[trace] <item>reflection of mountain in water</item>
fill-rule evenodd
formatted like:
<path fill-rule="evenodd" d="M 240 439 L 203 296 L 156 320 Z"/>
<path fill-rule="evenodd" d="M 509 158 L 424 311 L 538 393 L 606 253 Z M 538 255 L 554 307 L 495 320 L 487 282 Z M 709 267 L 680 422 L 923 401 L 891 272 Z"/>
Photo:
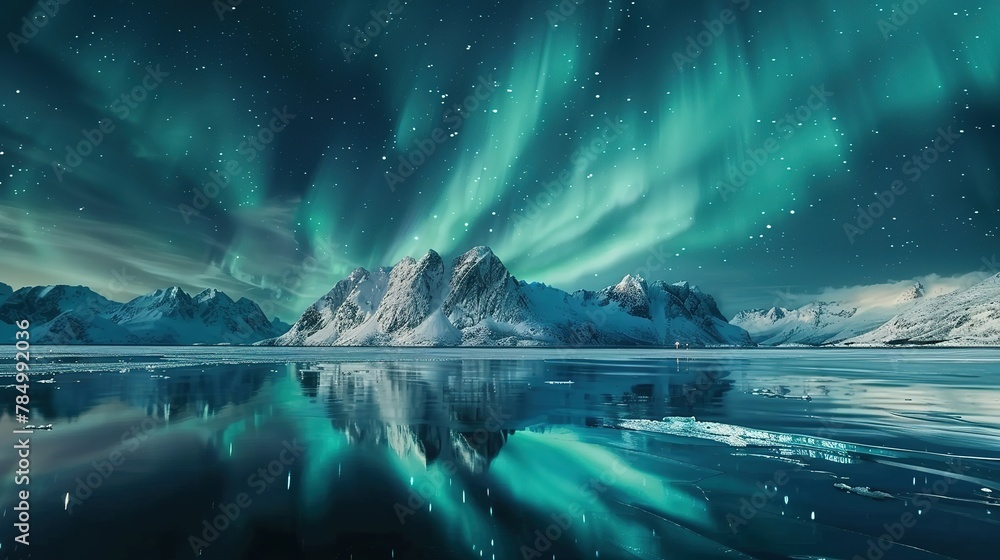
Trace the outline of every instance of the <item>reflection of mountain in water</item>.
<path fill-rule="evenodd" d="M 621 418 L 637 418 L 660 419 L 666 416 L 687 416 L 710 417 L 723 415 L 724 397 L 732 388 L 731 372 L 724 362 L 679 359 L 674 361 L 658 361 L 654 363 L 633 365 L 569 361 L 549 363 L 545 388 L 530 394 L 531 409 L 544 409 L 546 422 L 599 426 Z M 580 411 L 590 411 L 589 415 L 581 417 Z M 613 370 L 616 375 L 608 375 Z"/>
<path fill-rule="evenodd" d="M 415 458 L 428 467 L 436 462 L 452 462 L 472 472 L 486 471 L 514 431 L 539 423 L 558 423 L 597 427 L 622 418 L 660 419 L 666 416 L 691 415 L 710 417 L 721 414 L 724 395 L 732 389 L 729 370 L 716 363 L 678 359 L 674 362 L 657 362 L 628 369 L 616 362 L 615 370 L 634 374 L 607 376 L 610 365 L 590 362 L 551 361 L 509 362 L 502 374 L 493 370 L 498 362 L 465 361 L 425 363 L 343 363 L 319 364 L 298 370 L 297 376 L 306 397 L 323 401 L 335 428 L 345 434 L 352 445 L 386 446 L 401 458 Z M 593 416 L 595 408 L 603 413 L 602 417 Z"/>
<path fill-rule="evenodd" d="M 437 363 L 431 368 L 419 363 L 363 364 L 353 363 L 320 364 L 298 371 L 298 377 L 306 396 L 324 401 L 335 428 L 346 435 L 351 445 L 385 445 L 401 458 L 416 458 L 425 465 L 449 462 L 474 472 L 485 471 L 508 439 L 519 427 L 513 419 L 522 417 L 528 389 L 529 372 L 541 369 L 536 365 L 524 371 L 523 380 L 497 378 L 489 363 L 477 361 Z"/>
<path fill-rule="evenodd" d="M 242 404 L 253 398 L 274 375 L 272 366 L 250 365 L 232 365 L 227 367 L 224 375 L 220 375 L 218 370 L 206 370 L 202 368 L 173 368 L 165 375 L 154 369 L 131 369 L 125 363 L 120 370 L 112 372 L 58 375 L 55 383 L 32 383 L 31 388 L 31 402 L 34 412 L 49 422 L 78 419 L 113 395 L 120 402 L 145 411 L 149 416 L 179 419 L 192 416 L 211 416 L 224 407 Z M 0 389 L 0 396 L 8 391 L 13 402 L 15 388 Z"/>

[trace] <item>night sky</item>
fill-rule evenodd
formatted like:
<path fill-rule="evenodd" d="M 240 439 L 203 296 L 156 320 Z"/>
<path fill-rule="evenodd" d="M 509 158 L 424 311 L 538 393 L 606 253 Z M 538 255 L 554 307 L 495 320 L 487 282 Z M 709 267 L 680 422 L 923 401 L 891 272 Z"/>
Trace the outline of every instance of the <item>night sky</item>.
<path fill-rule="evenodd" d="M 1000 3 L 984 0 L 929 0 L 925 2 L 585 0 L 574 2 L 497 0 L 299 1 L 256 0 L 149 2 L 98 0 L 4 1 L 0 17 L 0 196 L 0 280 L 12 285 L 83 284 L 119 301 L 171 284 L 195 291 L 211 286 L 256 300 L 269 312 L 290 321 L 354 267 L 378 267 L 434 249 L 449 259 L 477 245 L 489 245 L 518 278 L 568 289 L 604 287 L 630 273 L 671 281 L 689 280 L 718 297 L 724 312 L 771 304 L 775 290 L 818 293 L 826 287 L 874 284 L 932 274 L 948 276 L 977 272 L 996 251 L 1000 222 Z"/>

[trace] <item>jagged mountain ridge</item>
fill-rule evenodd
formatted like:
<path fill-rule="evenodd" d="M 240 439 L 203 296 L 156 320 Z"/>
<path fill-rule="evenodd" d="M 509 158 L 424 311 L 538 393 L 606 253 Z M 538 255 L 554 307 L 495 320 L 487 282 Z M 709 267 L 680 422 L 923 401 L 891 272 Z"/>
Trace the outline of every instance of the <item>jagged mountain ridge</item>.
<path fill-rule="evenodd" d="M 84 286 L 21 287 L 0 302 L 0 330 L 14 330 L 15 321 L 29 320 L 31 324 L 32 342 L 36 344 L 111 344 L 176 345 L 229 343 L 247 344 L 281 334 L 283 324 L 276 319 L 268 320 L 257 304 L 246 298 L 234 301 L 222 292 L 212 289 L 206 290 L 193 297 L 175 287 L 140 296 L 126 303 L 113 302 Z"/>
<path fill-rule="evenodd" d="M 260 345 L 538 346 L 672 346 L 677 342 L 694 346 L 732 345 L 747 346 L 754 344 L 745 330 L 728 323 L 712 297 L 685 283 L 670 285 L 660 281 L 649 285 L 644 279 L 628 275 L 617 285 L 597 291 L 580 290 L 571 294 L 542 284 L 517 281 L 490 248 L 481 246 L 464 253 L 446 267 L 442 258 L 432 250 L 419 260 L 405 258 L 394 267 L 380 269 L 374 273 L 358 268 L 303 313 L 287 334 Z"/>

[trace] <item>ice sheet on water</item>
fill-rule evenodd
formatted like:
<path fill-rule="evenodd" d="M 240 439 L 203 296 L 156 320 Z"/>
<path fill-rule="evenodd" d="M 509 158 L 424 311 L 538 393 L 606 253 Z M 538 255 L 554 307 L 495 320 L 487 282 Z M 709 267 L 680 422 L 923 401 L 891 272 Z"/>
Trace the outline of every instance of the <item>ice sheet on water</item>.
<path fill-rule="evenodd" d="M 806 455 L 819 452 L 821 457 L 832 455 L 843 457 L 865 456 L 892 459 L 927 459 L 937 462 L 956 459 L 971 459 L 989 461 L 998 461 L 989 457 L 956 456 L 920 451 L 849 443 L 821 437 L 763 430 L 728 424 L 700 421 L 692 417 L 667 417 L 662 420 L 628 419 L 618 421 L 609 425 L 616 428 L 664 434 L 673 436 L 708 440 L 739 448 L 764 447 Z"/>
<path fill-rule="evenodd" d="M 885 492 L 874 490 L 868 487 L 852 487 L 849 485 L 842 483 L 836 483 L 834 487 L 845 492 L 878 500 L 888 499 L 894 497 L 890 494 Z"/>

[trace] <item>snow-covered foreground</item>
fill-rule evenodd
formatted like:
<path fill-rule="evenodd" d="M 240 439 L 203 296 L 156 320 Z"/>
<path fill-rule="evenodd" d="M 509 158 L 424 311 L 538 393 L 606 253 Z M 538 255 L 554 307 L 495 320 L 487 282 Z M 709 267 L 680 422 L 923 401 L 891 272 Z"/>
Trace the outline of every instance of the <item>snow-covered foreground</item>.
<path fill-rule="evenodd" d="M 30 421 L 53 429 L 32 433 L 32 553 L 41 558 L 72 557 L 74 550 L 102 547 L 102 558 L 170 557 L 247 558 L 249 550 L 267 558 L 470 558 L 515 558 L 690 559 L 865 558 L 890 526 L 883 543 L 897 560 L 979 559 L 996 545 L 1000 497 L 1000 349 L 750 349 L 736 350 L 392 348 L 100 347 L 33 347 Z M 13 402 L 17 389 L 0 381 L 0 397 Z M 8 414 L 0 417 L 0 431 L 22 427 Z M 0 469 L 13 473 L 13 454 L 0 455 Z M 213 524 L 228 510 L 239 522 Z M 0 493 L 12 497 L 13 482 L 0 482 Z M 0 363 L 3 376 L 14 372 L 10 360 Z M 9 543 L 10 525 L 0 527 L 0 538 Z M 116 539 L 105 539 L 107 526 L 116 527 Z"/>

